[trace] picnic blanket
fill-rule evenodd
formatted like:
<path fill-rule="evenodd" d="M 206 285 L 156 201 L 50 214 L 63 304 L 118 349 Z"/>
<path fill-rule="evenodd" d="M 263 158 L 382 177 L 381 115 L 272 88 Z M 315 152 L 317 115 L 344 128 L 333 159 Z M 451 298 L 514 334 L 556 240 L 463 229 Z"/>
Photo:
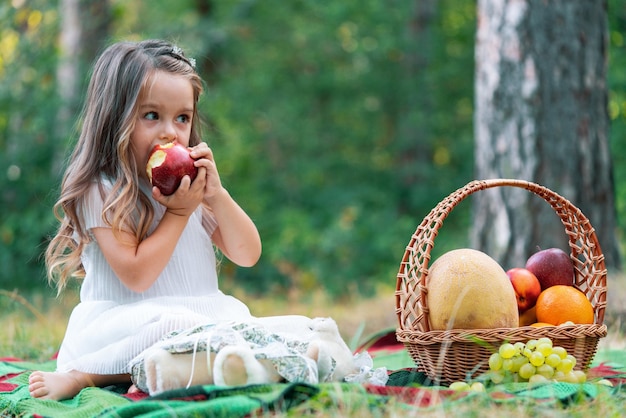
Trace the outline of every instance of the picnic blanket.
<path fill-rule="evenodd" d="M 624 390 L 626 382 L 626 359 L 623 351 L 612 353 L 598 353 L 596 360 L 588 372 L 589 380 L 584 384 L 554 383 L 533 387 L 523 383 L 513 383 L 494 387 L 485 392 L 456 392 L 440 386 L 433 386 L 429 379 L 415 367 L 404 347 L 396 341 L 394 330 L 385 330 L 369 339 L 357 350 L 367 350 L 374 360 L 374 367 L 386 367 L 390 370 L 388 382 L 383 386 L 364 383 L 331 383 L 309 384 L 297 382 L 226 387 L 203 385 L 167 391 L 155 396 L 149 396 L 145 393 L 127 394 L 125 386 L 113 386 L 105 388 L 85 388 L 74 398 L 62 401 L 32 399 L 27 391 L 28 377 L 32 370 L 55 370 L 56 360 L 38 363 L 12 358 L 0 358 L 0 416 L 43 417 L 138 417 L 146 418 L 180 416 L 244 417 L 253 414 L 304 410 L 320 410 L 346 402 L 374 410 L 392 401 L 408 410 L 427 410 L 443 403 L 463 402 L 479 396 L 491 402 L 502 402 L 526 400 L 530 402 L 556 402 L 565 403 L 584 397 L 591 398 Z M 597 383 L 597 378 L 607 378 L 615 385 L 610 387 Z"/>

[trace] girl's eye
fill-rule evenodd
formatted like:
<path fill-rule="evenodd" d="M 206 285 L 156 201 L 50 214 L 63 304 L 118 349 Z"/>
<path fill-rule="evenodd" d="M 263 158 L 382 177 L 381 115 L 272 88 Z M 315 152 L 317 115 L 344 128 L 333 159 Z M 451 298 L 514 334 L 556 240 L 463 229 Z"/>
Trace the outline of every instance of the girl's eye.
<path fill-rule="evenodd" d="M 190 121 L 190 117 L 187 115 L 180 115 L 177 117 L 177 121 L 181 123 L 188 123 Z"/>
<path fill-rule="evenodd" d="M 156 112 L 153 111 L 146 113 L 144 116 L 145 119 L 150 120 L 156 120 L 158 119 L 158 115 Z"/>

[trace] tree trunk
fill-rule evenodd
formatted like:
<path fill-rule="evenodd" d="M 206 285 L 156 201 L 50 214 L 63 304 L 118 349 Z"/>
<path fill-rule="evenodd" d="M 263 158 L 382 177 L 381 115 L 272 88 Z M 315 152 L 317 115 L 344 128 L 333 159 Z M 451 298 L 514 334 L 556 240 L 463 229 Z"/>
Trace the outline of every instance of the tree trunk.
<path fill-rule="evenodd" d="M 587 2 L 528 0 L 479 0 L 476 47 L 475 104 L 476 178 L 515 178 L 533 181 L 547 187 L 568 199 L 586 215 L 596 230 L 608 267 L 620 268 L 619 248 L 615 231 L 616 225 L 612 164 L 608 141 L 607 86 L 607 53 L 608 31 L 606 1 Z M 506 267 L 524 265 L 526 258 L 538 248 L 559 247 L 567 250 L 567 239 L 564 228 L 550 207 L 540 198 L 525 190 L 491 189 L 473 196 L 473 221 L 472 244 L 493 256 Z"/>
<path fill-rule="evenodd" d="M 72 134 L 72 128 L 77 117 L 83 99 L 81 95 L 88 80 L 88 67 L 100 51 L 108 37 L 112 18 L 109 1 L 77 0 L 61 0 L 59 5 L 61 26 L 59 41 L 60 47 L 59 60 L 56 73 L 58 90 L 61 103 L 57 113 L 57 126 L 56 137 L 63 141 Z M 54 161 L 63 161 L 64 147 L 58 147 L 60 153 Z M 53 164 L 52 169 L 55 174 L 61 169 L 60 164 Z"/>

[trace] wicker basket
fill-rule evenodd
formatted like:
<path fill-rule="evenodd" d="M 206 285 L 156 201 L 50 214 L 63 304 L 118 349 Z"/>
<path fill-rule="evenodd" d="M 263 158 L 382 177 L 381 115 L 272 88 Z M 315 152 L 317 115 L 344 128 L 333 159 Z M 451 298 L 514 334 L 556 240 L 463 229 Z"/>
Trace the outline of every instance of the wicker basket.
<path fill-rule="evenodd" d="M 488 357 L 504 342 L 525 342 L 531 339 L 549 337 L 557 345 L 562 346 L 577 359 L 576 369 L 587 370 L 596 352 L 599 339 L 607 335 L 607 327 L 603 323 L 606 304 L 606 269 L 603 255 L 593 228 L 588 220 L 577 207 L 556 193 L 540 185 L 526 181 L 505 179 L 494 179 L 481 181 L 473 181 L 452 193 L 438 204 L 424 219 L 412 236 L 401 262 L 397 278 L 396 291 L 396 312 L 400 323 L 396 333 L 398 341 L 403 342 L 418 368 L 436 382 L 443 384 L 475 377 L 488 370 Z M 562 222 L 569 240 L 570 255 L 575 267 L 575 286 L 584 293 L 593 305 L 595 316 L 594 324 L 536 328 L 530 326 L 511 328 L 430 330 L 427 300 L 429 266 L 434 240 L 445 219 L 456 205 L 474 192 L 501 186 L 512 186 L 526 189 L 544 199 L 554 210 Z"/>

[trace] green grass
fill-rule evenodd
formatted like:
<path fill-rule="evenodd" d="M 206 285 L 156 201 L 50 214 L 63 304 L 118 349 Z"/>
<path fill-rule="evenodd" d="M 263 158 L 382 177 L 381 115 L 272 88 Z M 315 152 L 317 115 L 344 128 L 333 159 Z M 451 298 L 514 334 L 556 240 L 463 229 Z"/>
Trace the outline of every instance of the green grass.
<path fill-rule="evenodd" d="M 55 354 L 63 337 L 69 313 L 72 308 L 61 303 L 63 299 L 57 300 L 50 295 L 40 292 L 25 296 L 15 291 L 0 290 L 0 320 L 3 330 L 3 336 L 0 340 L 0 357 L 13 357 L 36 361 L 45 361 Z"/>

